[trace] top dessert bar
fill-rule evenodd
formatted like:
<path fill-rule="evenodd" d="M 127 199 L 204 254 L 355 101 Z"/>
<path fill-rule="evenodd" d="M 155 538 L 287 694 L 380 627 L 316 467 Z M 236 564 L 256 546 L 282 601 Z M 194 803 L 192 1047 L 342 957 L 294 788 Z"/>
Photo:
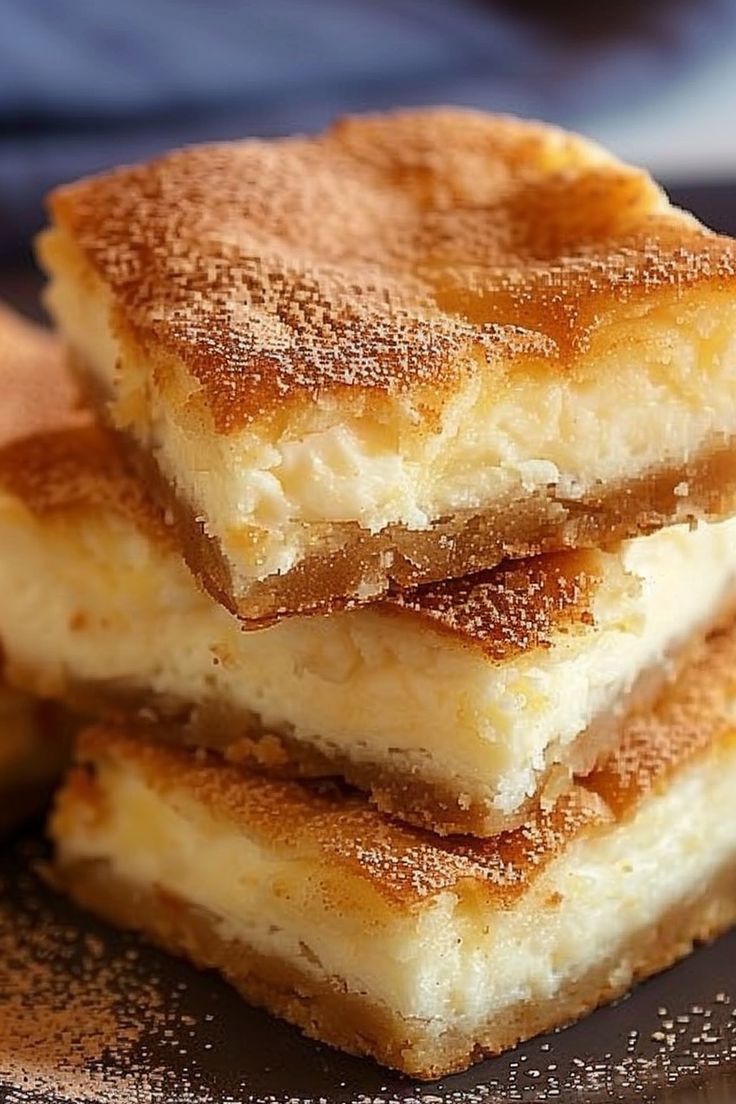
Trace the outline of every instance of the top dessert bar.
<path fill-rule="evenodd" d="M 47 301 L 86 379 L 166 504 L 188 563 L 213 595 L 250 624 L 366 602 L 390 590 L 488 568 L 506 558 L 602 544 L 696 517 L 716 519 L 736 510 L 736 241 L 716 235 L 673 206 L 652 179 L 583 139 L 543 125 L 447 108 L 345 119 L 318 137 L 239 142 L 191 148 L 62 188 L 49 200 L 54 226 L 41 238 L 40 256 L 51 277 Z"/>

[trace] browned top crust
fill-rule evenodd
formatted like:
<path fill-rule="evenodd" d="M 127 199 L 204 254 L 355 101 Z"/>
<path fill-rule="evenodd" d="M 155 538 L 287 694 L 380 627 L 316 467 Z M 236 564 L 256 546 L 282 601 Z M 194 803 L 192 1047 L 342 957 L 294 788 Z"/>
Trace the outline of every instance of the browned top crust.
<path fill-rule="evenodd" d="M 392 596 L 376 605 L 386 616 L 413 617 L 424 621 L 432 628 L 499 661 L 506 661 L 522 651 L 551 647 L 558 633 L 594 625 L 592 605 L 602 578 L 601 555 L 598 551 L 572 552 L 514 562 L 466 579 L 449 580 Z M 89 512 L 95 525 L 95 514 L 101 510 L 119 514 L 153 538 L 170 545 L 173 539 L 159 509 L 129 467 L 115 437 L 97 425 L 88 425 L 55 432 L 40 433 L 0 449 L 0 485 L 37 515 Z"/>
<path fill-rule="evenodd" d="M 644 713 L 629 720 L 621 745 L 587 782 L 600 795 L 616 816 L 621 816 L 642 794 L 661 787 L 672 773 L 688 760 L 716 744 L 736 747 L 736 621 L 727 628 L 715 633 L 702 645 L 697 659 L 683 670 L 674 686 L 653 712 Z"/>
<path fill-rule="evenodd" d="M 94 426 L 92 413 L 82 406 L 78 387 L 66 364 L 62 344 L 55 336 L 0 305 L 0 485 L 23 501 L 32 510 L 41 514 L 54 510 L 109 508 L 126 511 L 134 496 L 141 504 L 146 498 L 126 471 L 111 436 Z M 140 506 L 135 512 L 140 519 Z"/>
<path fill-rule="evenodd" d="M 585 140 L 539 124 L 453 108 L 343 119 L 319 137 L 212 145 L 178 151 L 142 166 L 126 168 L 58 190 L 50 198 L 51 213 L 111 291 L 123 340 L 131 334 L 155 365 L 179 357 L 198 380 L 217 429 L 223 433 L 328 391 L 345 401 L 411 390 L 432 409 L 432 398 L 466 374 L 523 357 L 558 371 L 570 370 L 613 310 L 705 285 L 715 290 L 736 289 L 736 246 L 671 207 L 647 175 L 607 157 Z"/>
<path fill-rule="evenodd" d="M 114 437 L 96 425 L 88 424 L 73 428 L 46 432 L 13 442 L 5 448 L 0 448 L 0 486 L 24 503 L 32 512 L 42 517 L 52 514 L 91 515 L 93 525 L 97 513 L 101 511 L 122 516 L 148 535 L 167 544 L 172 544 L 171 530 L 166 526 L 163 516 L 129 468 Z"/>
<path fill-rule="evenodd" d="M 221 822 L 264 842 L 265 846 L 304 857 L 367 881 L 394 906 L 411 907 L 425 898 L 461 884 L 497 904 L 512 903 L 580 832 L 625 818 L 645 795 L 664 786 L 670 777 L 701 753 L 718 754 L 736 739 L 733 716 L 736 693 L 736 626 L 710 639 L 699 661 L 692 665 L 655 710 L 629 723 L 620 750 L 572 794 L 561 799 L 552 811 L 537 811 L 524 827 L 486 841 L 465 837 L 439 837 L 388 819 L 359 796 L 334 786 L 265 779 L 210 757 L 146 739 L 132 731 L 92 728 L 79 739 L 77 761 L 93 765 L 107 759 L 132 765 L 157 792 L 180 805 L 183 800 L 194 801 Z M 75 783 L 74 795 L 82 804 L 104 800 L 83 770 Z"/>
<path fill-rule="evenodd" d="M 65 365 L 61 343 L 48 332 L 32 324 L 0 304 L 0 447 L 44 430 L 79 425 L 90 421 L 90 415 L 82 411 L 76 385 Z"/>
<path fill-rule="evenodd" d="M 0 485 L 40 516 L 53 513 L 108 510 L 123 515 L 151 535 L 170 540 L 160 512 L 129 468 L 113 434 L 96 425 L 93 413 L 82 405 L 79 389 L 67 364 L 62 343 L 53 334 L 27 322 L 12 311 L 0 307 Z"/>
<path fill-rule="evenodd" d="M 560 630 L 594 626 L 593 602 L 604 572 L 601 554 L 595 550 L 545 555 L 502 564 L 494 569 L 456 580 L 448 580 L 393 594 L 378 604 L 386 611 L 414 615 L 428 621 L 434 628 L 478 649 L 497 661 L 507 660 L 524 651 L 549 648 Z"/>

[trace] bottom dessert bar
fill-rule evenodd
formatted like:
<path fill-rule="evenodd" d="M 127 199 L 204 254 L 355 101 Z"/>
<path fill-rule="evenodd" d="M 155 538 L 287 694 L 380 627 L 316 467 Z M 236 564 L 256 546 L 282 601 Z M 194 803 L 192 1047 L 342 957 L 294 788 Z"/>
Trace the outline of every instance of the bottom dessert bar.
<path fill-rule="evenodd" d="M 443 838 L 401 825 L 378 813 L 362 797 L 333 785 L 263 779 L 215 758 L 162 743 L 129 729 L 91 728 L 79 737 L 75 765 L 59 798 L 50 829 L 56 845 L 55 878 L 77 901 L 119 924 L 139 929 L 164 947 L 221 971 L 248 998 L 301 1026 L 309 1035 L 425 1079 L 438 1077 L 571 1020 L 624 992 L 634 981 L 663 968 L 736 921 L 736 626 L 712 637 L 654 710 L 629 720 L 619 751 L 552 809 L 540 809 L 524 827 L 490 840 Z"/>

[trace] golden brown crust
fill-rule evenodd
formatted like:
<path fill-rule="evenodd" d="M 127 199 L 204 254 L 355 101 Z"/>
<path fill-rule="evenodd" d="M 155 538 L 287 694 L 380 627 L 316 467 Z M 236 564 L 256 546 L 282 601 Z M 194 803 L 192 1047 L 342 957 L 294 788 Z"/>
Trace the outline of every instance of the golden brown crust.
<path fill-rule="evenodd" d="M 432 628 L 504 662 L 525 649 L 550 647 L 556 633 L 593 625 L 592 603 L 605 571 L 597 552 L 569 552 L 498 567 L 468 579 L 449 580 L 404 594 L 396 593 L 379 605 L 384 614 L 422 619 Z M 92 526 L 99 511 L 118 513 L 150 537 L 169 545 L 174 538 L 161 510 L 145 490 L 148 479 L 136 477 L 116 435 L 93 424 L 19 439 L 0 449 L 0 486 L 40 517 L 68 512 L 77 517 L 88 513 Z"/>
<path fill-rule="evenodd" d="M 574 550 L 578 546 L 611 545 L 621 539 L 652 531 L 671 521 L 721 517 L 736 506 L 736 447 L 692 459 L 687 467 L 662 472 L 589 501 L 566 503 L 538 496 L 480 516 L 454 516 L 423 532 L 391 527 L 373 536 L 350 525 L 337 528 L 336 541 L 345 541 L 336 552 L 310 556 L 289 573 L 254 584 L 241 601 L 233 595 L 230 573 L 216 546 L 196 517 L 177 502 L 152 463 L 146 463 L 130 442 L 98 426 L 82 425 L 74 428 L 46 431 L 0 448 L 0 484 L 38 514 L 106 510 L 120 513 L 143 531 L 168 545 L 177 540 L 191 569 L 213 598 L 240 616 L 247 628 L 260 629 L 288 615 L 326 613 L 358 602 L 334 597 L 337 592 L 348 594 L 366 580 L 392 592 L 376 605 L 387 614 L 420 617 L 432 627 L 502 660 L 532 646 L 547 647 L 556 631 L 591 624 L 591 608 L 602 569 L 596 551 Z M 482 564 L 507 557 L 527 556 L 521 563 L 481 571 Z M 674 492 L 684 479 L 690 488 L 686 498 Z M 474 577 L 454 578 L 463 563 Z M 546 551 L 562 544 L 571 546 L 561 554 Z M 390 562 L 385 552 L 396 549 Z M 437 576 L 439 583 L 423 583 Z"/>
<path fill-rule="evenodd" d="M 90 421 L 90 415 L 81 409 L 78 387 L 65 364 L 61 343 L 52 335 L 38 326 L 32 324 L 0 304 L 0 449 L 11 442 L 44 431 L 81 425 Z"/>
<path fill-rule="evenodd" d="M 133 475 L 113 434 L 95 425 L 92 412 L 83 405 L 79 387 L 66 362 L 62 343 L 53 335 L 0 305 L 0 485 L 38 515 L 67 512 L 78 515 L 80 511 L 111 510 L 123 515 L 151 535 L 170 540 L 159 512 Z"/>
<path fill-rule="evenodd" d="M 595 547 L 695 516 L 718 517 L 736 506 L 736 446 L 693 458 L 685 469 L 665 470 L 574 503 L 540 496 L 510 502 L 482 516 L 453 516 L 424 531 L 410 531 L 395 525 L 374 536 L 353 525 L 333 526 L 333 552 L 310 556 L 293 571 L 252 585 L 242 602 L 234 595 L 229 571 L 216 546 L 195 516 L 175 500 L 151 459 L 143 457 L 130 442 L 95 424 L 88 410 L 81 408 L 55 338 L 5 312 L 0 315 L 0 380 L 8 380 L 3 409 L 15 428 L 7 443 L 0 434 L 0 483 L 36 513 L 109 509 L 120 513 L 155 539 L 171 544 L 175 532 L 190 567 L 215 599 L 240 614 L 249 627 L 260 628 L 286 614 L 324 612 L 355 603 L 334 596 L 354 592 L 363 581 L 395 592 L 382 605 L 383 611 L 421 617 L 433 627 L 503 660 L 522 648 L 547 647 L 556 630 L 589 624 L 594 593 L 601 573 L 597 552 L 570 552 L 491 571 L 479 570 L 508 556 L 534 556 L 562 545 Z M 46 403 L 34 399 L 40 387 L 48 390 Z M 416 590 L 417 584 L 437 578 L 445 581 Z M 454 577 L 476 571 L 473 581 Z M 42 419 L 38 424 L 31 417 L 34 408 Z"/>
<path fill-rule="evenodd" d="M 557 633 L 594 625 L 593 602 L 607 569 L 596 551 L 571 551 L 507 563 L 463 579 L 446 580 L 390 595 L 379 605 L 384 610 L 413 615 L 453 638 L 482 651 L 494 660 L 505 661 L 528 650 L 550 648 Z"/>
<path fill-rule="evenodd" d="M 698 659 L 683 669 L 671 691 L 663 696 L 654 709 L 634 715 L 627 724 L 624 737 L 607 760 L 585 781 L 585 785 L 594 789 L 616 817 L 621 817 L 643 794 L 660 787 L 683 763 L 717 745 L 736 744 L 736 722 L 733 717 L 736 700 L 736 623 L 729 628 L 714 633 L 703 646 Z"/>
<path fill-rule="evenodd" d="M 491 900 L 512 904 L 581 829 L 608 819 L 599 802 L 582 789 L 564 798 L 553 810 L 539 811 L 520 830 L 484 842 L 466 837 L 438 837 L 384 817 L 357 794 L 330 780 L 304 782 L 267 778 L 224 763 L 218 758 L 142 737 L 144 733 L 108 726 L 86 729 L 77 742 L 76 759 L 82 765 L 71 774 L 59 801 L 59 811 L 72 815 L 86 804 L 104 816 L 104 795 L 87 773 L 103 763 L 129 763 L 151 788 L 162 795 L 185 794 L 216 819 L 263 842 L 268 849 L 303 855 L 333 871 L 342 867 L 349 876 L 367 880 L 394 908 L 409 909 L 424 899 L 467 879 L 477 881 L 480 891 Z"/>
<path fill-rule="evenodd" d="M 539 769 L 535 795 L 512 813 L 503 813 L 489 801 L 458 797 L 457 787 L 426 780 L 399 763 L 392 769 L 377 764 L 356 762 L 341 754 L 320 754 L 290 736 L 263 730 L 252 717 L 248 735 L 235 739 L 236 727 L 228 728 L 220 710 L 209 719 L 206 709 L 187 716 L 180 712 L 176 727 L 166 729 L 169 736 L 222 751 L 229 760 L 278 777 L 324 777 L 336 773 L 368 794 L 378 810 L 440 835 L 463 834 L 484 838 L 517 829 L 532 815 L 540 800 L 555 801 L 577 785 L 590 786 L 620 815 L 637 799 L 636 775 L 648 771 L 654 776 L 667 758 L 675 768 L 682 757 L 703 750 L 712 734 L 722 735 L 715 718 L 726 724 L 729 698 L 736 698 L 736 682 L 729 673 L 736 668 L 736 631 L 733 627 L 736 592 L 727 597 L 717 619 L 677 647 L 656 667 L 642 671 L 629 693 L 609 716 L 600 717 L 567 746 L 554 741 L 545 751 L 544 766 Z M 670 737 L 675 726 L 682 726 L 677 740 Z"/>
<path fill-rule="evenodd" d="M 220 754 L 230 764 L 272 779 L 314 782 L 341 779 L 364 792 L 377 809 L 403 822 L 443 836 L 455 834 L 487 838 L 519 828 L 532 813 L 540 797 L 531 798 L 511 814 L 497 809 L 490 800 L 482 801 L 459 794 L 449 781 L 444 783 L 423 778 L 406 766 L 388 767 L 383 763 L 357 761 L 340 752 L 322 752 L 290 735 L 264 728 L 256 717 L 226 710 L 220 703 L 206 703 L 201 707 L 179 701 L 165 700 L 125 686 L 77 686 L 63 688 L 64 701 L 89 717 L 102 718 L 111 725 L 135 728 L 143 736 L 188 748 L 200 748 Z M 538 792 L 554 779 L 555 800 L 575 786 L 574 776 L 587 774 L 612 747 L 618 730 L 615 724 L 589 730 L 567 748 L 551 748 L 546 760 L 561 765 L 539 771 Z M 32 686 L 32 675 L 18 684 Z"/>
<path fill-rule="evenodd" d="M 67 514 L 82 524 L 87 519 L 95 526 L 97 513 L 114 513 L 123 517 L 151 538 L 167 545 L 172 543 L 171 532 L 162 515 L 128 465 L 114 435 L 92 424 L 66 429 L 50 430 L 13 442 L 0 450 L 0 486 L 23 503 L 31 512 L 39 516 Z"/>
<path fill-rule="evenodd" d="M 736 922 L 736 865 L 722 871 L 694 897 L 679 903 L 650 928 L 636 932 L 609 957 L 584 976 L 573 979 L 547 1000 L 523 1000 L 466 1035 L 455 1028 L 434 1037 L 421 1021 L 406 1020 L 340 984 L 339 980 L 319 975 L 256 952 L 245 943 L 225 940 L 210 915 L 157 888 L 148 889 L 121 880 L 106 863 L 79 862 L 57 865 L 53 879 L 78 902 L 117 925 L 137 929 L 168 951 L 182 954 L 201 967 L 217 968 L 247 999 L 299 1026 L 309 1036 L 355 1054 L 366 1055 L 419 1079 L 429 1080 L 459 1071 L 484 1058 L 507 1050 L 524 1040 L 573 1021 L 624 993 L 633 983 L 662 970 L 690 952 L 696 943 L 711 940 Z"/>
<path fill-rule="evenodd" d="M 287 736 L 270 733 L 258 734 L 257 727 L 252 734 L 234 741 L 221 749 L 227 761 L 274 777 L 307 779 L 339 776 L 366 793 L 377 809 L 407 823 L 440 835 L 469 835 L 485 839 L 517 829 L 531 817 L 547 782 L 559 773 L 552 767 L 541 768 L 537 777 L 537 793 L 512 812 L 504 812 L 494 806 L 491 800 L 480 800 L 458 791 L 459 783 L 423 778 L 406 763 L 398 765 L 357 761 L 340 752 L 322 754 Z M 616 726 L 607 730 L 590 729 L 565 748 L 549 747 L 546 762 L 562 764 L 565 777 L 556 780 L 557 798 L 575 787 L 574 775 L 587 774 L 611 747 L 615 739 Z M 206 738 L 197 746 L 214 747 Z M 166 735 L 176 740 L 177 732 L 169 729 Z"/>
<path fill-rule="evenodd" d="M 484 363 L 512 368 L 518 357 L 560 373 L 574 370 L 577 359 L 623 302 L 631 312 L 701 287 L 720 292 L 736 288 L 736 246 L 670 207 L 646 174 L 615 162 L 581 139 L 538 124 L 452 108 L 342 120 L 318 137 L 232 143 L 176 151 L 140 167 L 126 168 L 58 190 L 51 197 L 52 216 L 114 296 L 114 325 L 126 346 L 132 342 L 163 380 L 172 358 L 184 363 L 198 382 L 217 431 L 226 433 L 255 418 L 279 418 L 290 404 L 329 393 L 360 406 L 367 398 L 411 390 L 430 412 L 438 394 Z"/>
<path fill-rule="evenodd" d="M 130 763 L 158 794 L 187 793 L 213 815 L 273 847 L 304 848 L 315 860 L 345 866 L 352 876 L 366 878 L 396 906 L 409 908 L 417 901 L 469 878 L 494 902 L 513 903 L 581 830 L 628 816 L 640 800 L 701 753 L 717 754 L 736 738 L 732 707 L 736 696 L 736 625 L 727 632 L 714 634 L 702 654 L 649 712 L 633 716 L 625 726 L 619 744 L 605 763 L 549 808 L 533 810 L 524 826 L 490 839 L 436 836 L 385 818 L 361 797 L 331 783 L 268 779 L 214 759 L 136 735 L 135 727 L 100 727 L 87 730 L 79 739 L 76 758 L 84 765 L 106 760 Z M 80 798 L 90 791 L 86 779 Z"/>

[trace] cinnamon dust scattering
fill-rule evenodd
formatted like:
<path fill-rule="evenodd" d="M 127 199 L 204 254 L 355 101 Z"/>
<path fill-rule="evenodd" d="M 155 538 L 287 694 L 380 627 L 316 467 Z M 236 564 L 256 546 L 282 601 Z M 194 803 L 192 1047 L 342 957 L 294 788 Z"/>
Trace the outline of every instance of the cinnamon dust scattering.
<path fill-rule="evenodd" d="M 158 978 L 150 974 L 150 961 L 142 962 L 133 942 L 114 935 L 94 935 L 54 916 L 45 903 L 35 876 L 30 872 L 0 876 L 0 1096 L 6 1104 L 41 1102 L 94 1104 L 161 1104 L 210 1101 L 211 1097 L 186 1084 L 177 1070 L 176 1085 L 171 1084 L 172 1072 L 161 1063 L 160 1053 L 185 1039 L 195 1021 L 179 1014 L 176 992 L 164 991 Z"/>

